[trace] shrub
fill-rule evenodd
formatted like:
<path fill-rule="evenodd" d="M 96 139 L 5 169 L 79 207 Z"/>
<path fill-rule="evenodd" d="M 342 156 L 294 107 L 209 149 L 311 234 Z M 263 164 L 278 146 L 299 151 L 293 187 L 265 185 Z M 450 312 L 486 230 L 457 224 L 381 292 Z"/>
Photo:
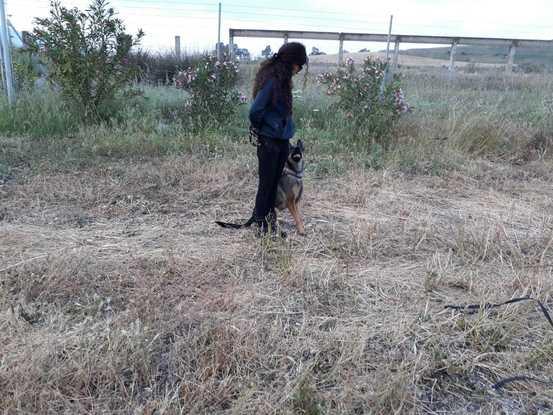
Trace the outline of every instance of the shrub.
<path fill-rule="evenodd" d="M 390 83 L 381 92 L 381 87 L 385 74 L 386 63 L 367 57 L 362 65 L 361 70 L 357 70 L 352 59 L 348 58 L 344 67 L 338 68 L 336 72 L 321 73 L 318 78 L 319 83 L 328 87 L 327 94 L 337 96 L 336 106 L 350 121 L 357 133 L 364 137 L 370 137 L 380 142 L 385 141 L 398 118 L 400 113 L 409 111 L 409 107 L 405 101 L 400 86 L 399 76 L 394 76 Z"/>
<path fill-rule="evenodd" d="M 201 128 L 209 125 L 218 126 L 225 124 L 236 114 L 240 103 L 247 103 L 247 98 L 235 89 L 237 81 L 238 69 L 238 63 L 225 60 L 219 63 L 214 56 L 206 55 L 198 63 L 178 73 L 175 79 L 175 86 L 184 90 L 189 93 L 184 109 L 184 114 L 196 127 Z"/>
<path fill-rule="evenodd" d="M 143 35 L 142 30 L 134 37 L 126 33 L 122 21 L 115 17 L 115 9 L 108 7 L 108 0 L 94 0 L 84 13 L 76 8 L 69 9 L 62 6 L 58 0 L 51 1 L 50 18 L 35 18 L 35 27 L 31 36 L 32 42 L 32 49 L 44 55 L 49 65 L 49 76 L 51 81 L 61 87 L 62 95 L 86 121 L 108 120 L 116 109 L 116 97 L 133 79 L 136 68 L 128 63 L 128 57 L 131 47 L 138 44 Z"/>
<path fill-rule="evenodd" d="M 18 89 L 25 89 L 33 86 L 34 82 L 38 79 L 38 74 L 33 65 L 33 59 L 32 55 L 29 51 L 25 50 L 13 50 L 13 65 L 15 82 Z"/>
<path fill-rule="evenodd" d="M 523 63 L 518 64 L 514 69 L 515 72 L 527 74 L 535 73 L 542 74 L 546 72 L 546 66 L 542 63 L 523 62 Z"/>
<path fill-rule="evenodd" d="M 173 53 L 155 53 L 139 50 L 129 55 L 129 62 L 139 68 L 136 80 L 142 83 L 147 83 L 155 85 L 172 85 L 175 78 L 180 68 L 188 67 L 198 60 L 197 56 L 183 55 L 178 57 Z"/>

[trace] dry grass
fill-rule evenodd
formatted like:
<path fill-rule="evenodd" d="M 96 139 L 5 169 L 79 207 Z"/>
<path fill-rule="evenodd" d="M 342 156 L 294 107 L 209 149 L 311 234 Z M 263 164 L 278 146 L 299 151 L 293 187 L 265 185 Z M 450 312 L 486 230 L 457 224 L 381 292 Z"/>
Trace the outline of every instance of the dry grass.
<path fill-rule="evenodd" d="M 393 171 L 352 168 L 337 178 L 306 179 L 306 238 L 293 235 L 286 241 L 258 241 L 249 231 L 233 232 L 216 228 L 213 220 L 247 217 L 255 189 L 255 162 L 249 150 L 232 157 L 207 159 L 197 156 L 183 156 L 133 163 L 106 164 L 84 171 L 20 176 L 0 188 L 3 217 L 0 227 L 0 410 L 4 413 L 124 413 L 133 414 L 216 413 L 242 414 L 397 413 L 546 413 L 553 410 L 551 387 L 535 382 L 510 383 L 502 393 L 490 389 L 492 384 L 507 375 L 528 374 L 543 379 L 553 379 L 553 333 L 533 305 L 516 305 L 491 313 L 468 316 L 445 310 L 443 305 L 505 300 L 514 296 L 532 295 L 551 305 L 553 290 L 553 224 L 549 176 L 519 181 L 517 167 L 509 167 L 507 175 L 498 164 L 494 174 L 505 176 L 501 184 L 488 177 L 477 180 L 458 174 L 406 177 Z M 291 227 L 291 217 L 283 215 L 283 226 Z"/>

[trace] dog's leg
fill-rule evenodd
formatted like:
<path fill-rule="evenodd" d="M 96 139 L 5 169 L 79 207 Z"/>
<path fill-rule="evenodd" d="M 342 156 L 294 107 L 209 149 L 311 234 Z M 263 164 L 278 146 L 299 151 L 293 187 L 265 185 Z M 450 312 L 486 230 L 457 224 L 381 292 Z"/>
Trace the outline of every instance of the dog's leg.
<path fill-rule="evenodd" d="M 287 205 L 288 209 L 293 217 L 296 224 L 296 227 L 300 235 L 305 235 L 305 231 L 303 222 L 299 213 L 299 210 L 297 205 L 294 199 L 289 199 L 287 203 Z"/>
<path fill-rule="evenodd" d="M 296 219 L 298 230 L 301 235 L 305 235 L 305 230 L 303 221 L 302 216 L 299 209 L 300 205 L 299 203 L 295 202 L 294 203 L 295 209 L 296 211 L 297 219 Z"/>

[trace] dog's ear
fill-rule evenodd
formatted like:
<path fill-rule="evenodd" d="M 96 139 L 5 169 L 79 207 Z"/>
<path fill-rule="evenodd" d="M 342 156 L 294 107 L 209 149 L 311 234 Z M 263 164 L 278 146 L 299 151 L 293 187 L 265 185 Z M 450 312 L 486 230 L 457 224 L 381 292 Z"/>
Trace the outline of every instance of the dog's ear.
<path fill-rule="evenodd" d="M 303 143 L 301 139 L 299 139 L 298 138 L 297 143 L 296 145 L 303 154 L 304 151 L 304 147 Z"/>

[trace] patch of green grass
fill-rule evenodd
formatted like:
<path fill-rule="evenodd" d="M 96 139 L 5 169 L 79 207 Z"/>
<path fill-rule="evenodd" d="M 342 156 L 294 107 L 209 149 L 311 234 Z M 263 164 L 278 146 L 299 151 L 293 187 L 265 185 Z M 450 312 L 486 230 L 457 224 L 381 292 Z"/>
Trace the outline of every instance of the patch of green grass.
<path fill-rule="evenodd" d="M 78 128 L 78 122 L 68 109 L 62 102 L 58 94 L 46 88 L 35 91 L 22 90 L 17 95 L 17 99 L 16 104 L 11 108 L 5 99 L 0 100 L 0 131 L 3 135 L 14 136 L 23 135 L 38 138 L 53 136 L 65 136 L 73 134 Z"/>

